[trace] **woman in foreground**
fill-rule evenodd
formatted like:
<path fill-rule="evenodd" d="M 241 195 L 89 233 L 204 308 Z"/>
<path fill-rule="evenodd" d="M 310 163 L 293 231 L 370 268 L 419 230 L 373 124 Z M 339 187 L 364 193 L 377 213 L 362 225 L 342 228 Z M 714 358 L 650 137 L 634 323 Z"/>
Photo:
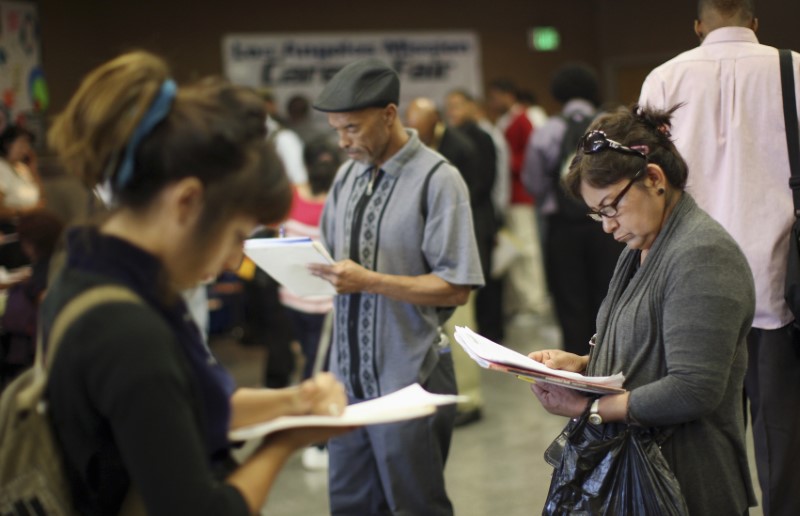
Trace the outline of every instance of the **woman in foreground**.
<path fill-rule="evenodd" d="M 286 176 L 264 142 L 264 112 L 259 98 L 247 90 L 209 79 L 178 89 L 161 58 L 139 51 L 114 59 L 90 73 L 50 131 L 49 140 L 68 171 L 81 177 L 89 186 L 106 185 L 112 190 L 115 206 L 100 226 L 75 229 L 68 236 L 68 264 L 46 296 L 43 314 L 45 334 L 68 301 L 96 286 L 121 285 L 137 294 L 141 303 L 105 302 L 83 314 L 66 331 L 50 366 L 47 396 L 56 436 L 63 451 L 75 507 L 80 514 L 117 514 L 129 492 L 136 492 L 148 514 L 253 514 L 259 512 L 280 468 L 294 450 L 327 438 L 335 431 L 320 429 L 300 429 L 274 434 L 240 466 L 232 464 L 227 434 L 231 428 L 286 414 L 339 412 L 345 404 L 344 389 L 329 376 L 320 376 L 294 389 L 280 392 L 236 389 L 231 378 L 210 354 L 178 293 L 239 263 L 243 242 L 257 223 L 278 223 L 288 211 L 291 194 Z"/>

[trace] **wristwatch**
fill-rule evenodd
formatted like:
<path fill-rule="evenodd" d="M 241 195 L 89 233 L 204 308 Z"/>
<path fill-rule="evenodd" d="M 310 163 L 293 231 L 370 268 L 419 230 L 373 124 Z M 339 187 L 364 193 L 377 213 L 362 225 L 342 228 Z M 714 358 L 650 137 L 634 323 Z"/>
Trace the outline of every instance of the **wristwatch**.
<path fill-rule="evenodd" d="M 588 422 L 594 425 L 599 425 L 603 423 L 603 419 L 599 412 L 599 397 L 592 402 L 588 419 Z"/>

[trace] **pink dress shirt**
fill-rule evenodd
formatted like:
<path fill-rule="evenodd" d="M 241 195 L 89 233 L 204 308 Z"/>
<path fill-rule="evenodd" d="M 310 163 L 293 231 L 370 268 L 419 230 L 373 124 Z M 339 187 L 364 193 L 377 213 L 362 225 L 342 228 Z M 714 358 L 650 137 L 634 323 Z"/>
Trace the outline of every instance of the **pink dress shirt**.
<path fill-rule="evenodd" d="M 741 247 L 753 272 L 756 290 L 756 309 L 753 328 L 777 329 L 792 321 L 793 317 L 783 298 L 789 232 L 793 221 L 793 204 L 788 181 L 790 176 L 783 112 L 778 53 L 775 48 L 759 44 L 754 31 L 741 27 L 723 27 L 710 32 L 699 47 L 683 53 L 652 71 L 644 81 L 639 104 L 667 108 L 678 103 L 686 104 L 674 113 L 672 134 L 676 145 L 689 167 L 688 190 L 700 206 L 725 227 Z M 799 54 L 793 53 L 796 96 L 800 100 Z"/>

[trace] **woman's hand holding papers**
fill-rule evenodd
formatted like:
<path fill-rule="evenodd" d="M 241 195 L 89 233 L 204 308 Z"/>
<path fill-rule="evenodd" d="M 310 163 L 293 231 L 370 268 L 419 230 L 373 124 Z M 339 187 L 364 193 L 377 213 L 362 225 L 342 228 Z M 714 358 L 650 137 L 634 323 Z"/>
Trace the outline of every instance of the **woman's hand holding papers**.
<path fill-rule="evenodd" d="M 540 382 L 531 385 L 531 390 L 549 413 L 573 418 L 581 415 L 592 400 L 578 391 L 556 385 Z M 563 351 L 550 349 L 530 353 L 527 357 L 542 363 L 548 367 L 580 373 L 584 372 L 588 364 L 589 355 L 581 356 Z M 627 407 L 629 396 L 629 391 L 621 394 L 602 396 L 600 404 L 600 412 L 605 422 L 625 420 L 627 413 Z"/>
<path fill-rule="evenodd" d="M 549 368 L 574 372 L 579 373 L 583 373 L 587 367 L 588 361 L 588 355 L 582 356 L 555 349 L 548 349 L 546 350 L 536 351 L 528 354 L 528 357 L 538 362 L 542 363 Z"/>
<path fill-rule="evenodd" d="M 586 408 L 587 404 L 591 402 L 591 398 L 587 397 L 584 393 L 568 388 L 542 382 L 531 384 L 531 390 L 541 403 L 542 405 L 549 413 L 569 417 L 577 417 L 581 415 Z"/>
<path fill-rule="evenodd" d="M 576 390 L 545 383 L 532 383 L 531 389 L 546 410 L 552 414 L 570 417 L 577 417 L 584 411 L 587 405 L 592 400 L 585 395 Z M 584 372 L 588 363 L 588 356 L 582 356 L 555 349 L 548 349 L 529 353 L 528 357 L 545 365 L 550 368 L 580 373 Z"/>

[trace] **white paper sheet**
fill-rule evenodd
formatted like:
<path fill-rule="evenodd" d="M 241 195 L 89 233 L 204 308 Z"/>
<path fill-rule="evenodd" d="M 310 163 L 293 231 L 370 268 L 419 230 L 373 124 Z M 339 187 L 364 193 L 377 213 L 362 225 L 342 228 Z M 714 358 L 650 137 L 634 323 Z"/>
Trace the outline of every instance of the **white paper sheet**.
<path fill-rule="evenodd" d="M 605 377 L 588 377 L 574 372 L 552 369 L 539 362 L 506 347 L 496 343 L 478 334 L 466 327 L 456 327 L 454 336 L 457 341 L 471 358 L 484 368 L 490 368 L 491 363 L 514 367 L 524 370 L 537 372 L 564 379 L 591 383 L 611 387 L 622 387 L 625 376 L 621 373 Z"/>
<path fill-rule="evenodd" d="M 312 275 L 308 270 L 306 266 L 311 263 L 333 264 L 334 260 L 329 253 L 321 243 L 307 238 L 262 238 L 260 239 L 248 239 L 245 243 L 244 252 L 259 267 L 281 284 L 298 296 L 336 295 L 336 291 L 328 281 Z"/>
<path fill-rule="evenodd" d="M 234 430 L 229 433 L 229 440 L 234 441 L 241 441 L 263 436 L 276 431 L 299 427 L 313 427 L 317 426 L 334 427 L 359 426 L 395 422 L 422 417 L 432 414 L 438 406 L 467 401 L 465 396 L 436 394 L 427 392 L 417 383 L 405 388 L 378 398 L 347 406 L 341 416 L 284 416 L 271 421 Z"/>

